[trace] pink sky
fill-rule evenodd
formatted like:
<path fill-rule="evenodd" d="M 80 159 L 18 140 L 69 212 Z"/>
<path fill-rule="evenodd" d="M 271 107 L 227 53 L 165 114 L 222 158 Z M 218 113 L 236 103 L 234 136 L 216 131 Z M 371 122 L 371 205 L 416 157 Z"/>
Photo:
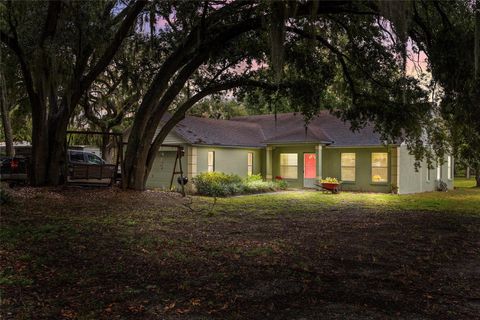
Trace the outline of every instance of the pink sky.
<path fill-rule="evenodd" d="M 407 60 L 407 74 L 414 77 L 419 77 L 419 72 L 426 73 L 427 67 L 427 56 L 423 51 L 418 54 L 413 53 L 412 44 L 411 40 L 410 40 L 407 48 L 409 56 Z M 169 27 L 168 23 L 164 17 L 160 17 L 156 19 L 155 25 L 157 29 L 164 29 Z M 244 72 L 247 65 L 246 62 L 241 62 L 236 66 L 234 68 L 235 72 L 240 73 Z M 260 68 L 264 68 L 268 67 L 268 63 L 260 62 L 255 60 L 253 63 L 253 70 L 256 70 Z M 169 17 L 171 22 L 175 22 L 175 15 L 173 12 Z M 383 26 L 388 28 L 390 26 Z"/>

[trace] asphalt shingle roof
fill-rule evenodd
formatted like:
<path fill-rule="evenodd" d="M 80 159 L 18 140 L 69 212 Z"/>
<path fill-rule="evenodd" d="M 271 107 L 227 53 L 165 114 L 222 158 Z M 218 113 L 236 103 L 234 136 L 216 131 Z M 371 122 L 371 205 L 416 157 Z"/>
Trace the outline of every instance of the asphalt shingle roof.
<path fill-rule="evenodd" d="M 305 135 L 305 127 L 303 116 L 300 114 L 290 113 L 278 114 L 276 125 L 274 115 L 264 115 L 240 117 L 231 120 L 235 121 L 253 123 L 260 125 L 266 138 L 264 142 L 268 143 L 305 142 L 318 142 L 331 143 L 332 146 L 360 146 L 383 145 L 379 135 L 374 131 L 373 126 L 369 125 L 359 131 L 353 132 L 350 129 L 350 124 L 341 120 L 327 111 L 322 111 L 310 121 L 307 131 L 307 135 Z"/>
<path fill-rule="evenodd" d="M 191 144 L 217 145 L 226 146 L 262 147 L 266 144 L 262 143 L 265 138 L 259 125 L 253 123 L 213 119 L 203 118 L 191 116 L 186 116 L 175 128 L 175 132 Z"/>
<path fill-rule="evenodd" d="M 175 128 L 175 132 L 189 143 L 194 144 L 229 146 L 263 147 L 269 144 L 292 143 L 323 143 L 335 146 L 381 146 L 382 142 L 379 134 L 373 131 L 373 126 L 369 125 L 355 133 L 350 130 L 350 124 L 342 121 L 327 111 L 323 111 L 311 120 L 306 131 L 302 114 L 289 113 L 277 114 L 277 121 L 274 114 L 239 117 L 228 120 L 221 120 L 187 116 Z"/>

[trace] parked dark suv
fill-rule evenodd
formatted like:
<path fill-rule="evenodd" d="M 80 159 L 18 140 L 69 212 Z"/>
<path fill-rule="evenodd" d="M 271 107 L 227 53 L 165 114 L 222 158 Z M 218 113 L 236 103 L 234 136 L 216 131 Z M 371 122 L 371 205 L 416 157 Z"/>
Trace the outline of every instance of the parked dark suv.
<path fill-rule="evenodd" d="M 98 164 L 96 165 L 106 164 L 105 160 L 104 160 L 95 154 L 90 152 L 75 150 L 68 150 L 68 157 L 69 163 L 84 164 L 94 164 L 92 165 Z"/>
<path fill-rule="evenodd" d="M 115 165 L 109 165 L 101 158 L 93 153 L 79 150 L 68 150 L 67 153 L 69 168 L 69 180 L 75 180 L 79 182 L 90 182 L 111 183 L 112 179 L 118 179 L 122 176 L 120 170 L 114 175 Z M 0 156 L 0 162 L 1 166 L 0 171 L 0 180 L 5 181 L 11 184 L 25 184 L 28 180 L 28 158 L 24 156 L 18 156 L 12 157 Z"/>
<path fill-rule="evenodd" d="M 116 165 L 108 164 L 103 159 L 91 152 L 76 150 L 68 150 L 67 157 L 68 155 L 68 173 L 67 182 L 70 183 L 96 185 L 103 185 L 107 184 L 110 185 L 122 177 L 120 167 L 115 173 Z"/>

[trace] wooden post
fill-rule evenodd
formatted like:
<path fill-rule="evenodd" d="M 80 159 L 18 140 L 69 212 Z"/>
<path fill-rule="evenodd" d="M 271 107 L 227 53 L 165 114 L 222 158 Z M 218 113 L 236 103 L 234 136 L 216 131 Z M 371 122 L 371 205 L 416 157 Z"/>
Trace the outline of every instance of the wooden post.
<path fill-rule="evenodd" d="M 323 176 L 322 170 L 323 166 L 322 161 L 322 156 L 323 146 L 320 144 L 315 146 L 316 156 L 316 167 L 317 165 L 316 172 L 316 183 L 319 183 L 321 180 Z"/>
<path fill-rule="evenodd" d="M 123 141 L 123 137 L 121 136 L 114 136 L 115 142 L 117 146 L 116 151 L 116 160 L 114 176 L 114 181 L 116 184 L 118 171 L 119 166 L 121 166 L 121 157 L 120 157 L 122 150 Z M 120 171 L 122 175 L 123 173 L 123 168 L 119 167 L 121 168 Z M 120 182 L 123 186 L 123 177 Z"/>
<path fill-rule="evenodd" d="M 172 174 L 170 184 L 170 191 L 172 188 L 175 174 L 180 174 L 180 180 L 181 190 L 182 196 L 186 197 L 183 179 L 184 178 L 183 173 L 182 163 L 181 162 L 183 147 L 179 146 L 177 146 L 177 148 L 176 157 Z M 179 163 L 179 170 L 181 171 L 176 172 L 177 162 Z"/>
<path fill-rule="evenodd" d="M 170 185 L 169 189 L 171 190 L 173 185 L 174 176 L 176 172 L 176 169 L 178 157 L 178 150 L 177 148 L 177 153 L 175 161 L 173 170 L 171 178 Z"/>
<path fill-rule="evenodd" d="M 65 187 L 68 183 L 68 177 L 70 173 L 69 170 L 70 163 L 69 162 L 70 158 L 68 152 L 68 147 L 70 143 L 70 139 L 71 135 L 68 134 L 68 131 L 67 134 L 65 136 L 65 155 L 66 157 L 64 165 L 66 169 L 65 172 L 66 173 L 63 182 Z"/>
<path fill-rule="evenodd" d="M 178 157 L 179 161 L 180 174 L 181 180 L 180 178 L 182 192 L 182 196 L 185 197 L 184 179 L 183 172 L 182 163 L 181 161 L 183 148 L 179 147 L 177 150 Z"/>
<path fill-rule="evenodd" d="M 273 179 L 273 167 L 272 169 L 273 163 L 273 150 L 272 146 L 267 146 L 266 151 L 266 180 L 268 181 L 272 181 Z"/>

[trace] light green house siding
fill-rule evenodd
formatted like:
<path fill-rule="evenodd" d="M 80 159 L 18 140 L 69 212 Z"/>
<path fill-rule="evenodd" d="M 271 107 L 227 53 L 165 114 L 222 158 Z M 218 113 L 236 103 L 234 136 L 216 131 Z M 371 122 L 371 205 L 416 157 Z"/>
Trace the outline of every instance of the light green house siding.
<path fill-rule="evenodd" d="M 397 173 L 397 164 L 396 149 L 395 147 L 357 148 L 335 148 L 323 147 L 323 177 L 334 177 L 341 181 L 341 153 L 355 153 L 355 166 L 356 176 L 354 182 L 342 182 L 342 190 L 355 191 L 382 192 L 390 192 L 392 183 L 396 185 Z M 372 153 L 377 152 L 388 152 L 388 181 L 379 183 L 375 182 L 372 182 Z"/>
<path fill-rule="evenodd" d="M 183 145 L 186 154 L 182 158 L 182 166 L 184 175 L 189 177 L 189 181 L 187 185 L 187 190 L 191 190 L 192 184 L 192 179 L 197 173 L 207 172 L 207 160 L 209 151 L 215 152 L 215 171 L 239 175 L 242 177 L 247 177 L 247 158 L 249 152 L 253 153 L 253 174 L 260 174 L 264 175 L 264 150 L 256 148 L 239 148 L 196 146 Z M 154 162 L 151 172 L 147 181 L 147 188 L 155 188 L 168 189 L 169 187 L 176 156 L 176 148 L 161 147 Z M 173 184 L 174 189 L 178 187 L 177 179 L 178 175 L 176 175 Z M 188 172 L 193 170 L 195 167 L 197 172 Z M 195 166 L 188 162 L 196 162 Z M 180 167 L 177 166 L 177 172 Z"/>
<path fill-rule="evenodd" d="M 273 179 L 277 176 L 281 176 L 280 169 L 280 154 L 285 153 L 296 153 L 298 157 L 297 179 L 283 179 L 288 183 L 289 187 L 298 188 L 303 188 L 304 158 L 304 153 L 316 153 L 315 144 L 305 144 L 301 145 L 297 144 L 298 145 L 290 145 L 272 146 L 272 171 Z"/>
<path fill-rule="evenodd" d="M 404 194 L 411 193 L 435 191 L 438 183 L 437 178 L 437 166 L 434 162 L 434 169 L 428 169 L 427 161 L 422 161 L 419 168 L 415 171 L 415 157 L 410 154 L 406 146 L 403 145 L 399 147 L 399 154 L 400 158 L 399 165 L 399 193 Z M 440 180 L 446 183 L 449 190 L 454 189 L 454 183 L 453 170 L 454 162 L 452 157 L 451 168 L 451 174 L 450 180 L 448 174 L 448 165 L 447 160 L 442 164 L 440 166 Z M 428 171 L 430 171 L 430 175 L 428 175 Z"/>
<path fill-rule="evenodd" d="M 169 188 L 171 179 L 176 157 L 176 148 L 165 147 L 161 147 L 156 157 L 146 184 L 147 188 L 154 188 L 167 189 Z M 185 177 L 187 174 L 187 158 L 185 155 L 182 159 L 182 165 Z M 177 187 L 176 177 L 179 175 L 176 175 L 173 183 L 173 187 Z M 177 166 L 177 172 L 179 169 L 178 164 Z M 187 150 L 186 146 L 184 150 Z"/>
<path fill-rule="evenodd" d="M 391 183 L 396 185 L 397 179 L 397 156 L 395 147 L 355 148 L 335 148 L 324 146 L 321 149 L 321 159 L 317 159 L 322 172 L 317 172 L 317 176 L 324 178 L 327 177 L 334 177 L 341 181 L 341 152 L 356 153 L 356 178 L 355 182 L 345 182 L 342 186 L 342 190 L 378 192 L 391 192 Z M 280 171 L 280 154 L 285 153 L 296 153 L 298 157 L 297 179 L 283 179 L 288 182 L 290 187 L 299 188 L 304 187 L 304 164 L 303 155 L 306 153 L 316 153 L 316 144 L 306 144 L 300 145 L 283 145 L 272 146 L 272 173 L 274 179 L 277 176 L 281 176 Z M 378 183 L 372 182 L 371 175 L 371 157 L 373 152 L 388 152 L 388 181 L 383 183 Z"/>
<path fill-rule="evenodd" d="M 261 149 L 255 148 L 237 148 L 219 147 L 197 146 L 197 173 L 207 172 L 208 152 L 213 151 L 215 155 L 214 170 L 218 172 L 222 172 L 232 174 L 236 174 L 242 177 L 247 177 L 247 158 L 249 152 L 253 153 L 253 174 L 262 174 L 263 153 Z"/>
<path fill-rule="evenodd" d="M 198 173 L 207 172 L 208 152 L 213 151 L 215 155 L 214 171 L 235 174 L 245 178 L 248 174 L 248 153 L 253 153 L 253 174 L 260 174 L 267 180 L 280 176 L 280 154 L 285 153 L 293 153 L 297 155 L 297 179 L 285 179 L 291 188 L 304 188 L 304 153 L 312 153 L 317 155 L 317 170 L 316 179 L 329 177 L 333 177 L 341 180 L 341 153 L 355 153 L 355 181 L 344 181 L 341 188 L 346 191 L 391 192 L 393 186 L 398 186 L 398 193 L 411 193 L 437 190 L 437 169 L 430 169 L 430 179 L 425 161 L 417 172 L 414 165 L 415 161 L 414 156 L 410 154 L 405 146 L 371 147 L 344 147 L 340 148 L 314 144 L 297 144 L 269 145 L 265 148 L 246 148 L 190 145 L 183 143 L 185 155 L 182 159 L 184 175 L 190 179 L 186 189 L 192 191 L 192 180 Z M 168 189 L 169 187 L 176 156 L 176 148 L 168 147 L 162 147 L 159 151 L 147 182 L 147 188 L 157 188 Z M 373 152 L 388 152 L 388 181 L 380 183 L 372 182 L 372 156 Z M 446 161 L 441 166 L 440 177 L 442 181 L 446 182 L 449 189 L 453 189 L 453 175 L 448 179 L 448 165 Z M 175 136 L 169 142 L 183 142 Z M 173 186 L 178 187 L 176 175 Z M 453 173 L 453 158 L 450 169 Z"/>

